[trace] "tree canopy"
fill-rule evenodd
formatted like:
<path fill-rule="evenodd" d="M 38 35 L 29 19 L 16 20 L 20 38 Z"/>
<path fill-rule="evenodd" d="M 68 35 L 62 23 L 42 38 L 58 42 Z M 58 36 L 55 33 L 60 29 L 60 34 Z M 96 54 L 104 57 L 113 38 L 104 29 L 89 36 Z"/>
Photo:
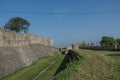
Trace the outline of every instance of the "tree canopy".
<path fill-rule="evenodd" d="M 117 45 L 118 44 L 116 40 L 117 39 L 115 39 L 112 37 L 107 36 L 103 36 L 100 43 L 102 47 L 103 46 L 108 46 Z"/>
<path fill-rule="evenodd" d="M 19 17 L 14 17 L 16 18 L 12 18 L 5 24 L 4 28 L 6 29 L 10 29 L 8 30 L 14 31 L 18 33 L 23 33 L 21 32 L 27 33 L 29 28 L 30 24 L 27 20 L 24 19 Z"/>
<path fill-rule="evenodd" d="M 118 44 L 119 46 L 120 44 L 120 39 L 116 39 Z"/>

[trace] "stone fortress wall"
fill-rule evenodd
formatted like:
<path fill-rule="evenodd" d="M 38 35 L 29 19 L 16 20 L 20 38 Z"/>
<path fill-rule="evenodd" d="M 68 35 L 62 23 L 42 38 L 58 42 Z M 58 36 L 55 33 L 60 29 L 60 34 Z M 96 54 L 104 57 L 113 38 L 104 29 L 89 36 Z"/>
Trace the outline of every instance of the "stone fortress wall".
<path fill-rule="evenodd" d="M 47 38 L 43 36 L 39 36 L 34 34 L 19 34 L 15 32 L 3 29 L 0 29 L 0 77 L 2 77 L 19 69 L 23 67 L 28 66 L 37 60 L 42 57 L 49 56 L 50 56 L 54 55 L 53 40 L 54 39 L 47 39 Z"/>
<path fill-rule="evenodd" d="M 15 32 L 8 30 L 0 28 L 0 46 L 14 46 L 14 47 L 23 45 L 28 44 L 41 44 L 47 46 L 53 46 L 53 39 L 49 38 L 48 40 L 46 37 L 33 34 L 26 34 L 28 33 L 24 34 L 19 34 Z"/>

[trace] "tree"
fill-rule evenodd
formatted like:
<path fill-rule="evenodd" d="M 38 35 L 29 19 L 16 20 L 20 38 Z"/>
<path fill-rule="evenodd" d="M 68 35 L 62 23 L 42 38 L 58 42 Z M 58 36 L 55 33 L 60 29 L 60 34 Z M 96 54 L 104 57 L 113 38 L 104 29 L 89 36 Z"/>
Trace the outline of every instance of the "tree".
<path fill-rule="evenodd" d="M 119 46 L 120 44 L 120 39 L 116 39 L 116 40 L 118 44 Z"/>
<path fill-rule="evenodd" d="M 5 24 L 4 28 L 6 29 L 10 29 L 8 30 L 14 31 L 18 33 L 25 32 L 23 33 L 27 33 L 28 29 L 28 28 L 30 25 L 30 23 L 26 20 L 22 18 L 18 17 L 14 17 L 16 18 L 12 18 Z"/>
<path fill-rule="evenodd" d="M 89 44 L 92 46 L 96 45 L 92 42 Z"/>
<path fill-rule="evenodd" d="M 103 46 L 113 46 L 117 45 L 117 43 L 116 39 L 115 39 L 112 37 L 107 36 L 103 36 L 100 43 L 102 47 Z"/>
<path fill-rule="evenodd" d="M 85 41 L 82 41 L 80 45 L 80 46 L 84 47 L 88 45 L 87 44 Z"/>

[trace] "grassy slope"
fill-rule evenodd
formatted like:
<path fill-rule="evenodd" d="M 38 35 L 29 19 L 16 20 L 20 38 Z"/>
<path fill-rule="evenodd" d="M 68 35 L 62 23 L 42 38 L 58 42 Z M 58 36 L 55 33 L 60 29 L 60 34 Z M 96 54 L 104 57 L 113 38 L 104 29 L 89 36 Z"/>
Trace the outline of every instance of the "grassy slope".
<path fill-rule="evenodd" d="M 81 53 L 79 54 L 85 58 L 85 59 L 80 65 L 72 74 L 67 80 L 120 80 L 120 52 L 116 52 L 104 51 L 86 50 L 77 50 L 78 53 Z"/>
<path fill-rule="evenodd" d="M 120 52 L 107 52 L 103 54 L 108 57 L 110 61 L 111 67 L 114 75 L 113 76 L 115 80 L 120 80 Z"/>
<path fill-rule="evenodd" d="M 78 62 L 76 62 L 69 64 L 67 68 L 63 71 L 58 74 L 56 80 L 120 80 L 120 52 L 104 51 L 86 50 L 76 50 L 84 59 L 82 61 Z M 25 68 L 19 70 L 3 78 L 3 80 L 31 80 L 40 72 L 53 61 L 57 58 L 58 58 L 58 55 L 54 55 L 56 56 L 43 58 L 32 64 L 32 65 Z M 62 62 L 65 57 L 63 54 L 56 63 L 52 66 L 36 80 L 48 80 L 53 79 L 53 77 L 56 72 L 60 66 Z"/>
<path fill-rule="evenodd" d="M 4 77 L 4 78 L 1 79 L 3 80 L 31 80 L 40 72 L 46 67 L 49 65 L 50 65 L 50 63 L 56 59 L 57 57 L 58 59 L 58 54 L 53 55 L 55 56 L 51 56 L 42 58 L 31 65 L 29 66 L 16 71 L 14 73 L 10 74 L 9 75 Z"/>
<path fill-rule="evenodd" d="M 63 69 L 65 65 L 67 67 L 62 71 L 58 73 L 55 77 L 55 80 L 70 80 L 68 79 L 67 79 L 75 70 L 77 67 L 78 65 L 79 67 L 80 63 L 85 59 L 81 56 L 80 55 L 80 60 L 76 61 L 68 62 L 69 60 L 68 61 L 69 57 L 66 55 L 66 59 L 63 60 L 63 65 L 62 63 L 61 69 L 63 66 Z M 77 54 L 76 52 L 75 54 Z M 79 55 L 79 54 L 78 53 L 78 55 Z M 67 58 L 68 58 L 68 59 L 67 60 Z"/>
<path fill-rule="evenodd" d="M 54 65 L 53 65 L 46 71 L 36 80 L 51 80 L 55 77 L 52 77 L 56 74 L 55 73 L 59 67 L 63 60 L 65 56 L 63 55 L 61 55 L 61 56 Z"/>

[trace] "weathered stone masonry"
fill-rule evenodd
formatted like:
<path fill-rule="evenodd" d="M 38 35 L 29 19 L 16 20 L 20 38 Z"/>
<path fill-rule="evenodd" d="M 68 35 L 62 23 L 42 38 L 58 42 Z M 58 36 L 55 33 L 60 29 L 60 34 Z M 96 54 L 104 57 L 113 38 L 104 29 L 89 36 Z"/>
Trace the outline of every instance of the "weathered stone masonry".
<path fill-rule="evenodd" d="M 53 47 L 52 49 L 53 44 L 53 40 L 52 39 L 48 39 L 43 36 L 39 36 L 34 34 L 19 34 L 8 30 L 2 29 L 0 29 L 0 77 L 4 76 L 10 73 L 15 71 L 16 70 L 29 65 L 40 58 L 40 57 L 49 56 L 53 55 L 54 51 L 53 53 Z"/>
<path fill-rule="evenodd" d="M 53 46 L 53 40 L 51 39 L 47 39 L 47 38 L 43 36 L 39 36 L 34 34 L 19 34 L 15 32 L 4 29 L 0 29 L 0 46 L 19 46 L 27 44 L 42 44 L 46 46 Z"/>

